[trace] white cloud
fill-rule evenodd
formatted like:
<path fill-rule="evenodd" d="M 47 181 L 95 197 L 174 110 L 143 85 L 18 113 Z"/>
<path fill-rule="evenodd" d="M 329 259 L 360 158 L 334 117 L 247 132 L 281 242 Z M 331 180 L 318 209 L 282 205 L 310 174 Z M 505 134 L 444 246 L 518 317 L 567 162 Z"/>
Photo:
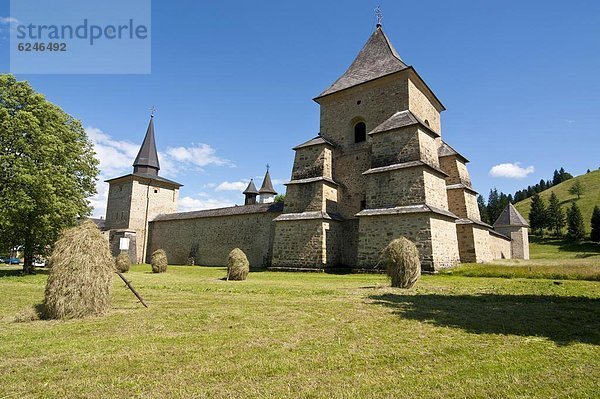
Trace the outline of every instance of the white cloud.
<path fill-rule="evenodd" d="M 15 18 L 11 17 L 1 17 L 0 15 L 0 25 L 6 25 L 6 27 L 4 28 L 0 28 L 0 32 L 4 32 L 8 33 L 10 31 L 14 32 L 16 31 L 16 27 L 19 22 L 20 21 Z M 7 35 L 3 35 L 2 38 L 6 40 L 8 35 Z"/>
<path fill-rule="evenodd" d="M 231 161 L 218 157 L 214 148 L 207 144 L 202 143 L 198 144 L 194 144 L 189 147 L 169 147 L 165 153 L 175 161 L 188 163 L 199 167 L 203 167 L 208 165 L 225 166 L 234 166 Z"/>
<path fill-rule="evenodd" d="M 0 24 L 16 24 L 20 22 L 15 18 L 11 17 L 10 17 L 0 17 Z"/>
<path fill-rule="evenodd" d="M 203 198 L 196 198 L 188 196 L 183 197 L 179 199 L 178 206 L 178 211 L 183 212 L 197 210 L 201 210 L 219 208 L 232 206 L 236 205 L 232 202 L 227 200 L 214 198 L 204 198 L 207 196 L 202 193 L 197 196 Z"/>
<path fill-rule="evenodd" d="M 92 127 L 87 127 L 85 130 L 87 135 L 93 143 L 97 158 L 100 162 L 99 167 L 103 174 L 112 176 L 132 167 L 133 162 L 139 150 L 139 144 L 135 144 L 127 141 L 123 141 L 115 140 L 111 137 L 103 132 L 99 129 Z"/>
<path fill-rule="evenodd" d="M 514 163 L 505 163 L 496 165 L 491 168 L 488 174 L 493 177 L 500 177 L 507 178 L 520 179 L 524 178 L 535 171 L 535 168 L 532 166 L 525 167 L 521 167 L 519 161 Z"/>
<path fill-rule="evenodd" d="M 225 181 L 215 186 L 215 191 L 244 191 L 248 184 L 248 181 L 241 181 L 231 182 Z"/>

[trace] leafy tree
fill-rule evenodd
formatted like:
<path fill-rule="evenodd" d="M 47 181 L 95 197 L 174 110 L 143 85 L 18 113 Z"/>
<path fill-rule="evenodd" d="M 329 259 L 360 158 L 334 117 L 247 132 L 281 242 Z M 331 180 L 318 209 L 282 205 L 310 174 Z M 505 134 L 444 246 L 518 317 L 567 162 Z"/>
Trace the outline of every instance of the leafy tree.
<path fill-rule="evenodd" d="M 573 202 L 567 213 L 567 236 L 570 240 L 575 241 L 582 241 L 585 237 L 585 233 L 584 222 L 583 217 L 579 208 L 575 202 Z"/>
<path fill-rule="evenodd" d="M 578 180 L 570 187 L 569 192 L 572 195 L 577 195 L 577 198 L 580 199 L 585 190 L 583 186 L 579 180 Z"/>
<path fill-rule="evenodd" d="M 543 230 L 547 225 L 547 211 L 546 206 L 542 198 L 537 193 L 532 196 L 531 208 L 529 216 L 529 220 L 531 229 L 538 232 L 540 236 L 543 236 Z"/>
<path fill-rule="evenodd" d="M 285 200 L 285 195 L 283 194 L 280 194 L 276 196 L 275 195 L 274 202 L 284 202 Z"/>
<path fill-rule="evenodd" d="M 592 241 L 596 242 L 600 242 L 600 208 L 599 206 L 595 206 L 592 214 L 591 223 L 591 235 L 590 237 Z"/>
<path fill-rule="evenodd" d="M 588 167 L 586 174 L 587 172 L 588 174 L 592 172 L 591 171 Z"/>
<path fill-rule="evenodd" d="M 481 221 L 482 221 L 488 224 L 491 224 L 488 213 L 487 207 L 485 203 L 484 197 L 482 195 L 478 195 L 477 198 L 477 202 L 480 214 Z"/>
<path fill-rule="evenodd" d="M 0 75 L 0 236 L 1 244 L 12 247 L 22 245 L 25 259 L 24 273 L 33 273 L 33 255 L 44 254 L 53 245 L 62 229 L 76 224 L 77 220 L 90 214 L 91 208 L 87 198 L 95 193 L 95 182 L 98 171 L 92 145 L 86 136 L 81 123 L 45 99 L 43 95 L 36 93 L 26 81 L 17 81 L 13 75 Z"/>
<path fill-rule="evenodd" d="M 563 212 L 558 198 L 554 192 L 552 192 L 549 200 L 549 204 L 547 213 L 548 219 L 548 227 L 553 230 L 556 235 L 559 236 L 561 235 L 563 227 L 565 226 L 565 216 Z"/>

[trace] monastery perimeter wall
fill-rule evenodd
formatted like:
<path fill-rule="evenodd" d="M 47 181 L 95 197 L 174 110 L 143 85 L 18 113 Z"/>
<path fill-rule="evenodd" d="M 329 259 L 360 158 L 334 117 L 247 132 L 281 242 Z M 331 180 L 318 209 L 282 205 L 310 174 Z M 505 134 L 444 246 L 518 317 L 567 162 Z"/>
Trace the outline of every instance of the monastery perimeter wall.
<path fill-rule="evenodd" d="M 188 264 L 188 258 L 194 258 L 194 264 L 205 266 L 227 266 L 228 253 L 235 248 L 239 248 L 247 255 L 251 268 L 258 268 L 266 265 L 271 261 L 274 231 L 274 218 L 281 214 L 276 212 L 257 213 L 223 216 L 151 221 L 149 229 L 148 253 L 147 262 L 153 251 L 159 249 L 166 250 L 169 264 L 182 265 Z"/>

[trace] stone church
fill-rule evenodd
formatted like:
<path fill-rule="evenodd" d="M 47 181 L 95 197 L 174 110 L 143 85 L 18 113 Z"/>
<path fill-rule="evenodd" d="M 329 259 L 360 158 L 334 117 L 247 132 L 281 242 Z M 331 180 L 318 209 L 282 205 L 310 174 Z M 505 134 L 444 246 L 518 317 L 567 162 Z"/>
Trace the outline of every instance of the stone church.
<path fill-rule="evenodd" d="M 330 270 L 343 268 L 360 271 L 378 269 L 380 252 L 394 238 L 405 236 L 416 244 L 420 253 L 423 270 L 431 272 L 463 262 L 483 262 L 498 258 L 529 258 L 527 223 L 511 204 L 503 213 L 493 227 L 481 221 L 474 190 L 467 169 L 468 160 L 442 139 L 440 114 L 446 108 L 413 67 L 403 61 L 380 26 L 375 30 L 345 73 L 313 100 L 320 104 L 320 131 L 317 136 L 293 148 L 295 155 L 290 181 L 286 185 L 285 202 L 277 202 L 268 169 L 259 191 L 252 180 L 243 193 L 245 197 L 244 205 L 202 211 L 176 212 L 180 184 L 159 176 L 160 166 L 155 144 L 153 119 L 151 118 L 143 143 L 133 165 L 133 173 L 109 180 L 110 184 L 105 225 L 114 253 L 119 251 L 119 238 L 129 238 L 129 253 L 136 262 L 148 261 L 151 253 L 160 248 L 165 250 L 171 264 L 225 265 L 229 251 L 237 246 L 246 253 L 253 267 L 265 266 L 277 270 Z"/>

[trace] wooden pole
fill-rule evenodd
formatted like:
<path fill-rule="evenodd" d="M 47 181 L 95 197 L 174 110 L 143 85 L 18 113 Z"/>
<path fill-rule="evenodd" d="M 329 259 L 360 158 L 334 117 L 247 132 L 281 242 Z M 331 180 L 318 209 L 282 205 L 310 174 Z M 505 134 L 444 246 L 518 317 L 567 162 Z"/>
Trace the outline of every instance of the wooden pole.
<path fill-rule="evenodd" d="M 120 271 L 115 271 L 119 276 L 125 283 L 126 285 L 146 308 L 148 308 L 148 305 L 146 304 L 141 296 L 136 290 L 133 286 L 130 281 L 128 281 Z"/>

